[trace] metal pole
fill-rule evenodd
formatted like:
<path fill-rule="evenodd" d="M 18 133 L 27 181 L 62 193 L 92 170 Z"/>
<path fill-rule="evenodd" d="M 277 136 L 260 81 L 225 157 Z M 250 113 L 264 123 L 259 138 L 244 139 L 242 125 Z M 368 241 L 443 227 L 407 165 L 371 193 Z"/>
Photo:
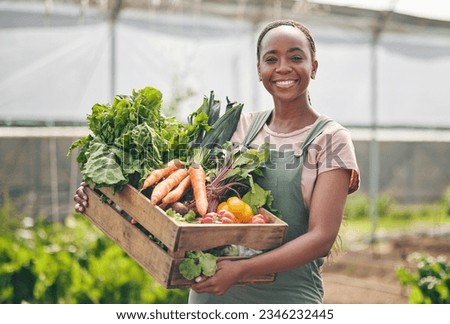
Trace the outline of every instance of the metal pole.
<path fill-rule="evenodd" d="M 371 48 L 371 60 L 370 75 L 371 95 L 370 99 L 371 121 L 371 137 L 369 149 L 370 162 L 369 181 L 370 203 L 370 217 L 372 224 L 371 242 L 375 242 L 375 234 L 378 224 L 379 214 L 378 216 L 377 204 L 379 197 L 379 187 L 380 161 L 378 135 L 378 51 L 381 34 L 385 28 L 385 27 L 397 4 L 398 0 L 391 0 L 389 11 L 381 12 L 378 18 L 378 22 L 374 28 L 372 33 Z"/>
<path fill-rule="evenodd" d="M 57 160 L 56 137 L 49 137 L 49 150 L 50 172 L 51 197 L 52 211 L 52 222 L 59 222 L 59 200 L 58 183 Z"/>
<path fill-rule="evenodd" d="M 370 218 L 372 223 L 371 242 L 375 242 L 375 234 L 378 223 L 378 213 L 377 206 L 379 187 L 379 147 L 377 130 L 378 126 L 378 88 L 377 84 L 378 80 L 378 57 L 377 52 L 380 33 L 380 29 L 375 29 L 372 34 L 371 49 L 370 84 L 371 88 L 370 95 L 371 131 L 371 137 L 369 147 L 370 164 L 369 179 L 370 211 Z"/>
<path fill-rule="evenodd" d="M 110 98 L 113 99 L 116 92 L 116 39 L 115 24 L 115 20 L 110 20 L 109 24 L 110 26 L 110 80 Z"/>
<path fill-rule="evenodd" d="M 110 30 L 110 61 L 110 97 L 112 101 L 116 93 L 116 23 L 122 4 L 122 0 L 114 0 L 111 7 L 110 12 L 109 22 Z"/>

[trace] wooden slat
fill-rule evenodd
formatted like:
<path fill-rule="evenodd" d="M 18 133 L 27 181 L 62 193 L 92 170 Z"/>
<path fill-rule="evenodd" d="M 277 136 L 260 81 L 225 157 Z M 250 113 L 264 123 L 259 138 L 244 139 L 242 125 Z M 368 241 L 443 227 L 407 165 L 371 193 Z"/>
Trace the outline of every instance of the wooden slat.
<path fill-rule="evenodd" d="M 157 245 L 140 229 L 128 221 L 114 208 L 109 204 L 101 202 L 99 195 L 91 188 L 87 188 L 86 192 L 89 197 L 89 206 L 86 210 L 85 215 L 104 233 L 120 246 L 156 280 L 163 286 L 167 288 L 179 288 L 190 287 L 192 283 L 181 276 L 178 270 L 178 266 L 184 259 L 185 251 L 205 250 L 231 244 L 243 246 L 258 250 L 270 249 L 283 244 L 287 230 L 287 224 L 264 209 L 258 211 L 270 219 L 271 224 L 195 224 L 179 223 L 167 216 L 163 210 L 152 205 L 148 199 L 128 184 L 121 192 L 113 194 L 111 188 L 101 188 L 101 192 L 107 196 L 112 202 L 123 210 L 156 238 L 166 245 L 169 251 L 165 251 Z M 261 284 L 273 282 L 277 274 L 268 274 L 249 279 L 239 284 L 254 283 L 252 284 Z M 222 257 L 218 260 L 226 259 L 235 260 L 241 259 L 245 257 Z"/>
<path fill-rule="evenodd" d="M 119 213 L 106 203 L 101 202 L 98 195 L 90 189 L 86 188 L 86 192 L 89 198 L 89 206 L 86 210 L 85 215 L 105 234 L 122 248 L 131 257 L 137 262 L 153 277 L 165 287 L 168 282 L 168 278 L 172 264 L 172 260 L 170 256 L 152 241 L 141 231 L 122 217 Z"/>
<path fill-rule="evenodd" d="M 200 225 L 185 226 L 181 227 L 179 239 L 176 248 L 183 251 L 192 250 L 205 250 L 231 244 L 239 245 L 258 250 L 272 249 L 282 244 L 285 236 L 285 232 L 281 226 L 270 226 L 273 224 L 198 224 Z"/>
<path fill-rule="evenodd" d="M 128 185 L 123 188 L 123 190 L 114 194 L 109 187 L 100 188 L 100 191 L 122 208 L 140 224 L 151 233 L 160 240 L 163 244 L 167 246 L 170 251 L 175 251 L 175 245 L 177 241 L 179 226 L 174 220 L 166 215 L 164 211 L 159 208 L 152 205 L 149 199 L 140 193 L 133 187 Z"/>
<path fill-rule="evenodd" d="M 287 230 L 287 224 L 263 208 L 259 209 L 259 212 L 268 218 L 272 222 L 267 224 L 195 224 L 179 223 L 167 216 L 163 210 L 158 207 L 151 204 L 150 200 L 130 185 L 126 185 L 122 191 L 114 194 L 110 188 L 99 188 L 103 193 L 121 207 L 132 217 L 145 228 L 168 247 L 170 255 L 176 258 L 182 258 L 186 251 L 195 250 L 205 250 L 225 245 L 233 244 L 240 245 L 254 249 L 261 250 L 271 249 L 282 244 L 284 240 Z"/>

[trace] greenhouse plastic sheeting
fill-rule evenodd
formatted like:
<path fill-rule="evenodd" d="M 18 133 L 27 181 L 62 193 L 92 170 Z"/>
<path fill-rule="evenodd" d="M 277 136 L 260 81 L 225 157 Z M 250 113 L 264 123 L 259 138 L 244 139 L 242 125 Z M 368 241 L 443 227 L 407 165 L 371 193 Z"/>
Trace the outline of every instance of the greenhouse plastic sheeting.
<path fill-rule="evenodd" d="M 182 119 L 199 106 L 203 97 L 213 90 L 223 103 L 227 98 L 244 103 L 247 111 L 272 108 L 271 99 L 257 80 L 256 69 L 255 40 L 261 26 L 224 18 L 163 13 L 138 15 L 130 11 L 122 11 L 115 28 L 115 51 L 111 50 L 111 28 L 107 20 L 101 17 L 84 22 L 80 19 L 57 20 L 58 11 L 45 16 L 41 10 L 18 9 L 13 4 L 0 6 L 0 62 L 0 121 L 6 122 L 38 120 L 50 123 L 59 121 L 84 122 L 93 104 L 110 102 L 112 94 L 125 94 L 148 85 L 161 89 L 166 103 L 171 103 L 175 96 L 188 90 L 194 94 L 180 103 L 178 114 Z M 376 52 L 378 58 L 377 109 L 376 122 L 383 126 L 396 126 L 449 127 L 449 121 L 440 116 L 447 115 L 450 100 L 447 85 L 450 72 L 450 34 L 421 30 L 382 33 Z M 310 26 L 317 43 L 319 64 L 317 79 L 312 82 L 311 93 L 313 104 L 320 111 L 347 125 L 369 126 L 372 121 L 371 113 L 371 33 L 316 23 L 305 18 L 305 22 Z M 5 19 L 13 13 L 26 16 L 19 26 L 16 19 Z M 115 59 L 115 70 L 111 69 L 111 56 Z M 77 10 L 66 15 L 78 16 Z"/>

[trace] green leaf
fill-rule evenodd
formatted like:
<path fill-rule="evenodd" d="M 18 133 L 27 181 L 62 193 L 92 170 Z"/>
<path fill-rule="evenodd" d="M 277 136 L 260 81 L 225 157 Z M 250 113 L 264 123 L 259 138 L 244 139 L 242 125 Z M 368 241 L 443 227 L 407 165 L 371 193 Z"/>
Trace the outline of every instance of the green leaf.
<path fill-rule="evenodd" d="M 202 268 L 200 264 L 198 264 L 196 260 L 191 258 L 187 258 L 181 262 L 179 266 L 179 271 L 181 275 L 185 278 L 189 280 L 192 280 L 197 277 L 201 275 L 201 272 Z"/>
<path fill-rule="evenodd" d="M 254 190 L 249 190 L 242 198 L 242 200 L 251 206 L 254 213 L 256 213 L 256 209 L 266 205 L 269 196 L 269 192 L 263 189 L 262 187 L 255 183 L 252 189 Z"/>
<path fill-rule="evenodd" d="M 122 172 L 121 166 L 117 163 L 115 154 L 111 152 L 109 145 L 97 142 L 91 145 L 89 158 L 84 167 L 83 173 L 90 182 L 97 184 L 100 186 L 104 185 L 108 186 L 117 184 L 118 183 L 122 183 L 127 181 Z"/>
<path fill-rule="evenodd" d="M 210 276 L 214 275 L 217 269 L 217 257 L 209 253 L 207 253 L 199 252 L 198 256 L 199 260 L 199 264 L 201 265 L 202 273 L 206 276 Z"/>

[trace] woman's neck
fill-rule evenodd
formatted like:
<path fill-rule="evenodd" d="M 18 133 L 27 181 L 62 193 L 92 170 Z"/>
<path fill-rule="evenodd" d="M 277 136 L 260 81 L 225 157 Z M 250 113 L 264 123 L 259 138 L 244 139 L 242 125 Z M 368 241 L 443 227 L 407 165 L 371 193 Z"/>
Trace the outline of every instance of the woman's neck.
<path fill-rule="evenodd" d="M 308 104 L 302 106 L 282 105 L 276 105 L 274 110 L 268 123 L 269 128 L 273 131 L 279 133 L 289 133 L 296 130 L 301 129 L 305 127 L 314 123 L 320 115 Z"/>

